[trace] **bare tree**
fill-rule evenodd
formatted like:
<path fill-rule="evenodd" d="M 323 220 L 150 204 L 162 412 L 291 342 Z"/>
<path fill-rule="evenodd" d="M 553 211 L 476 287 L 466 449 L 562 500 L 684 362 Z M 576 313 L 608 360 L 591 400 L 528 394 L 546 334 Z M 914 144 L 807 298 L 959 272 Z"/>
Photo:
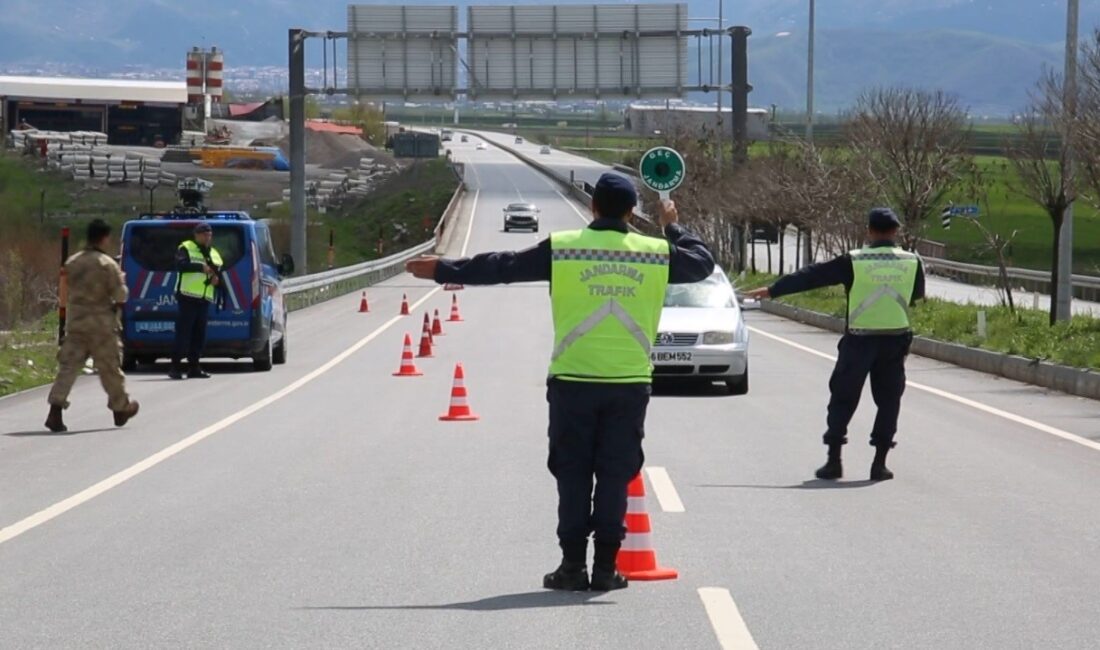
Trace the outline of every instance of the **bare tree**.
<path fill-rule="evenodd" d="M 1006 145 L 1006 152 L 1018 179 L 1015 191 L 1033 202 L 1045 211 L 1052 223 L 1051 289 L 1058 287 L 1060 250 L 1059 243 L 1066 212 L 1075 200 L 1076 190 L 1072 164 L 1067 150 L 1061 146 L 1062 137 L 1070 126 L 1070 113 L 1066 110 L 1061 78 L 1049 70 L 1039 82 L 1033 105 L 1017 122 L 1017 138 Z M 1057 301 L 1051 300 L 1050 323 L 1054 324 L 1057 319 Z"/>
<path fill-rule="evenodd" d="M 1079 66 L 1078 95 L 1076 128 L 1077 166 L 1076 170 L 1081 186 L 1081 197 L 1088 201 L 1095 209 L 1100 209 L 1100 29 L 1096 29 L 1092 39 L 1086 41 L 1082 46 Z"/>
<path fill-rule="evenodd" d="M 880 199 L 902 214 L 905 224 L 902 244 L 911 250 L 922 237 L 927 218 L 936 212 L 950 189 L 964 177 L 970 159 L 967 146 L 970 129 L 965 111 L 954 98 L 941 91 L 929 91 L 901 88 L 880 88 L 865 93 L 858 100 L 846 129 L 846 138 L 853 154 L 853 162 L 879 189 Z"/>

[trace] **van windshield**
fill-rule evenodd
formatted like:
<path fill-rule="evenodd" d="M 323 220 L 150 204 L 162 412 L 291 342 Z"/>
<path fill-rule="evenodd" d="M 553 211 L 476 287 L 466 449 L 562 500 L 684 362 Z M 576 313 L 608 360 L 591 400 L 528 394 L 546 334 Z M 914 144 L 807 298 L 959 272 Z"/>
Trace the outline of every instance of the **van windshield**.
<path fill-rule="evenodd" d="M 140 224 L 131 228 L 127 245 L 128 254 L 144 269 L 153 272 L 166 272 L 175 270 L 175 253 L 181 243 L 191 237 L 192 229 L 164 225 Z M 232 267 L 244 257 L 245 245 L 243 233 L 240 227 L 215 225 L 213 229 L 214 235 L 213 245 L 219 252 L 226 268 Z"/>

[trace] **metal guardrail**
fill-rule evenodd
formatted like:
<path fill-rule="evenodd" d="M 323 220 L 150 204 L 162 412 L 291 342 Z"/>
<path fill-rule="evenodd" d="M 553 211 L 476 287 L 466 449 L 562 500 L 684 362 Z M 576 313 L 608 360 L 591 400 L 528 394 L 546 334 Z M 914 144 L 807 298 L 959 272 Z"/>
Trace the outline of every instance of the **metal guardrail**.
<path fill-rule="evenodd" d="M 455 214 L 461 196 L 466 188 L 461 182 L 436 226 L 433 239 L 387 257 L 350 266 L 288 279 L 283 281 L 283 291 L 288 311 L 294 311 L 357 291 L 386 280 L 404 272 L 404 262 L 419 255 L 434 251 L 442 239 Z"/>
<path fill-rule="evenodd" d="M 924 257 L 922 259 L 926 269 L 930 273 L 972 285 L 997 286 L 1000 282 L 1000 270 L 995 267 Z M 1006 270 L 1013 289 L 1022 288 L 1026 290 L 1051 295 L 1050 273 L 1041 271 L 1011 267 Z M 1087 276 L 1074 274 L 1072 278 L 1073 293 L 1075 298 L 1090 301 L 1100 301 L 1100 277 Z"/>

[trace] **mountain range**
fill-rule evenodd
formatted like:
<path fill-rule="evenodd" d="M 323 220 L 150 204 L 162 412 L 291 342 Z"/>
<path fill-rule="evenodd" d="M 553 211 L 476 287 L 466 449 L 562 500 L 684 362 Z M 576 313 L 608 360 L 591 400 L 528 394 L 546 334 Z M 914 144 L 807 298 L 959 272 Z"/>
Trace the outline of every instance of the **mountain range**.
<path fill-rule="evenodd" d="M 967 105 L 1004 111 L 1019 108 L 1044 65 L 1057 65 L 1065 32 L 1065 0 L 819 0 L 818 4 L 819 48 L 818 53 L 819 105 L 827 110 L 847 105 L 862 88 L 870 84 L 934 85 L 960 94 Z M 0 65 L 78 62 L 106 73 L 134 66 L 181 67 L 185 51 L 195 45 L 217 45 L 226 52 L 227 65 L 283 65 L 286 60 L 286 34 L 289 27 L 323 30 L 345 29 L 346 3 L 339 0 L 121 0 L 99 3 L 82 0 L 4 0 L 0 20 Z M 723 1 L 726 23 L 752 26 L 750 61 L 755 103 L 795 107 L 804 102 L 806 17 L 808 0 L 688 0 L 690 17 L 715 19 L 719 1 Z M 1100 0 L 1081 0 L 1082 35 L 1100 25 Z M 502 4 L 506 2 L 479 0 L 474 4 Z M 457 4 L 430 0 L 419 4 Z M 465 3 L 457 3 L 463 17 Z"/>

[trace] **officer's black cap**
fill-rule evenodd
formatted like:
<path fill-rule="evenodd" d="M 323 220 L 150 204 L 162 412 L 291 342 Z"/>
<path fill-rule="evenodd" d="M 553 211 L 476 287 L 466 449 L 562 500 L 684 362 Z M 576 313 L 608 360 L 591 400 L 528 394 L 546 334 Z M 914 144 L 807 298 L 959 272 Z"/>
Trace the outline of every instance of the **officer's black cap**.
<path fill-rule="evenodd" d="M 900 227 L 901 221 L 891 208 L 873 208 L 868 215 L 868 227 L 872 230 L 883 232 L 891 231 Z"/>
<path fill-rule="evenodd" d="M 593 204 L 600 217 L 621 218 L 632 210 L 637 204 L 637 193 L 632 181 L 619 174 L 607 172 L 601 175 L 594 189 L 593 196 Z"/>
<path fill-rule="evenodd" d="M 200 223 L 195 226 L 194 233 L 199 234 L 208 232 L 212 232 L 212 227 L 207 223 Z"/>

